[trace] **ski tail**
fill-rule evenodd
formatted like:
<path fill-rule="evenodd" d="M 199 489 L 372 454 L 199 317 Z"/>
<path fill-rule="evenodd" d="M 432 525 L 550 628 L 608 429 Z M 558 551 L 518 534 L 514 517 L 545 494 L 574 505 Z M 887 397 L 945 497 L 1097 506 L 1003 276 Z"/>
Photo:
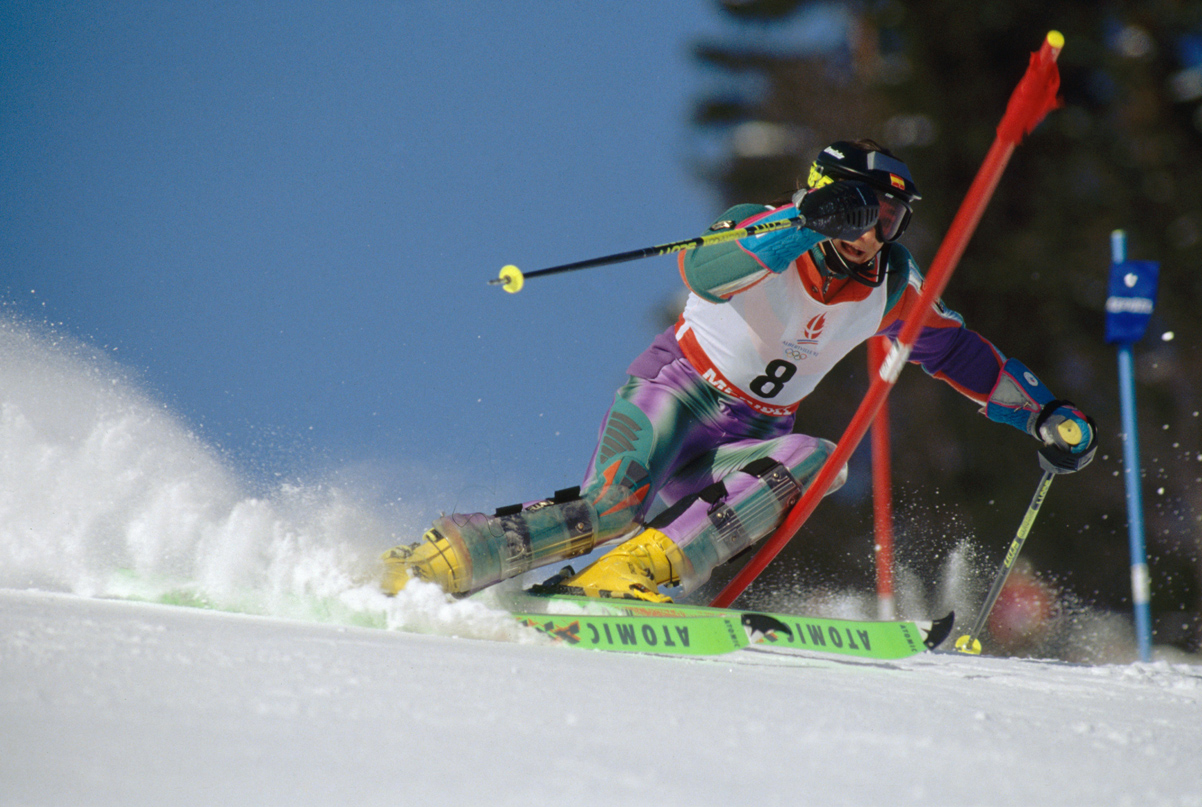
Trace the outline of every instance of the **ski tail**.
<path fill-rule="evenodd" d="M 928 650 L 934 650 L 950 635 L 954 627 L 955 619 L 955 612 L 949 612 L 946 616 L 929 622 L 921 622 L 915 623 L 924 634 L 923 643 Z"/>

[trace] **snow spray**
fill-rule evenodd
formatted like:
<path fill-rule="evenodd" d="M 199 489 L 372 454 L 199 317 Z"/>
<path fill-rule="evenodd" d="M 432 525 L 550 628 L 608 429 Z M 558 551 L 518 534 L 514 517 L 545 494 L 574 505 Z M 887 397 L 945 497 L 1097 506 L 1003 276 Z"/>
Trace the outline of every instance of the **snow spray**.
<path fill-rule="evenodd" d="M 324 484 L 286 484 L 261 494 L 168 408 L 142 391 L 130 372 L 103 354 L 74 339 L 6 315 L 0 316 L 0 587 L 66 592 L 83 596 L 132 598 L 274 616 L 472 636 L 508 635 L 516 628 L 503 614 L 476 603 L 450 602 L 431 586 L 417 586 L 404 597 L 388 599 L 375 588 L 374 563 L 398 529 L 352 490 Z"/>

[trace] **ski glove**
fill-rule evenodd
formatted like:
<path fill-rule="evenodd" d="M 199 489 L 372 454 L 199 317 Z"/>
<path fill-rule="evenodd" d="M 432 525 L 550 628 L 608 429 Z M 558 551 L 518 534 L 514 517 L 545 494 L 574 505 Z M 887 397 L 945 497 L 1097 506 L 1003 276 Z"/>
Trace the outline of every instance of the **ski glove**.
<path fill-rule="evenodd" d="M 805 227 L 829 238 L 850 241 L 854 241 L 876 225 L 879 215 L 879 202 L 873 188 L 862 181 L 846 180 L 829 184 L 812 190 L 804 189 L 794 194 L 792 200 L 799 213 L 806 218 Z"/>
<path fill-rule="evenodd" d="M 1030 434 L 1046 445 L 1040 455 L 1052 464 L 1059 473 L 1078 471 L 1090 462 L 1096 449 L 1096 428 L 1092 420 L 1069 401 L 1056 399 L 1035 375 L 1018 360 L 1009 358 L 1004 366 L 997 382 L 987 401 L 985 413 L 991 420 L 1009 424 Z"/>
<path fill-rule="evenodd" d="M 753 256 L 758 264 L 776 274 L 784 272 L 793 261 L 823 240 L 821 235 L 811 230 L 796 226 L 785 229 L 770 231 L 741 239 L 738 243 L 742 249 Z M 691 258 L 685 259 L 693 268 L 702 262 L 711 263 L 719 261 L 724 253 L 719 248 L 709 247 L 703 259 L 695 254 L 703 250 L 696 250 Z M 765 216 L 755 220 L 754 224 L 763 224 L 794 217 L 797 211 L 786 205 Z M 690 287 L 697 289 L 690 278 Z"/>

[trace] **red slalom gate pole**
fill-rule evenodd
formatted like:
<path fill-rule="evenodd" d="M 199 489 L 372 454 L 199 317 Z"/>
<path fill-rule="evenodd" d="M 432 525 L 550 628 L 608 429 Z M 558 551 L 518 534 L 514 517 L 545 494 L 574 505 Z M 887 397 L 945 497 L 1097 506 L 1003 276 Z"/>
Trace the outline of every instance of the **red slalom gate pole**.
<path fill-rule="evenodd" d="M 879 619 L 890 620 L 895 617 L 893 576 L 893 519 L 891 489 L 891 454 L 888 409 L 888 401 L 883 401 L 872 422 L 871 432 L 874 532 L 874 548 Z M 887 354 L 888 340 L 884 337 L 872 337 L 868 343 L 868 364 L 870 374 L 877 374 Z"/>
<path fill-rule="evenodd" d="M 835 449 L 799 501 L 756 554 L 712 601 L 713 607 L 728 607 L 779 553 L 810 516 L 864 436 L 906 362 L 935 302 L 943 292 L 985 209 L 1017 144 L 1058 104 L 1059 77 L 1056 61 L 1065 39 L 1058 31 L 1048 33 L 1040 50 L 1032 54 L 1026 72 L 1012 94 L 992 145 L 935 256 L 924 282 L 917 309 L 921 314 L 906 322 L 872 382 L 865 397 Z"/>

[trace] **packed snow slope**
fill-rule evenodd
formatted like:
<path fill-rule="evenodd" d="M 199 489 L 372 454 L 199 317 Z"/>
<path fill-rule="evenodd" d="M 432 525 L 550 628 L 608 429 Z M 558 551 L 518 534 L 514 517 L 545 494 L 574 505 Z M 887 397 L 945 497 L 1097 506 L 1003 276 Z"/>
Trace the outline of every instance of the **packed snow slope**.
<path fill-rule="evenodd" d="M 894 664 L 743 653 L 701 661 L 599 653 L 552 645 L 494 607 L 489 595 L 452 603 L 433 587 L 415 582 L 394 599 L 383 597 L 372 583 L 372 560 L 391 542 L 416 535 L 431 516 L 421 501 L 383 501 L 354 474 L 334 474 L 326 482 L 251 483 L 111 360 L 52 331 L 0 317 L 0 805 L 47 805 L 574 804 L 730 805 L 735 804 L 1075 804 L 1202 805 L 1202 667 L 1170 664 L 1082 665 L 933 653 Z"/>
<path fill-rule="evenodd" d="M 536 643 L 489 641 L 319 624 L 160 605 L 0 590 L 0 803 L 7 805 L 87 805 L 558 804 L 767 805 L 820 804 L 909 805 L 1202 805 L 1202 667 L 1168 665 L 1092 666 L 935 653 L 889 664 L 743 653 L 701 661 L 586 651 Z"/>

